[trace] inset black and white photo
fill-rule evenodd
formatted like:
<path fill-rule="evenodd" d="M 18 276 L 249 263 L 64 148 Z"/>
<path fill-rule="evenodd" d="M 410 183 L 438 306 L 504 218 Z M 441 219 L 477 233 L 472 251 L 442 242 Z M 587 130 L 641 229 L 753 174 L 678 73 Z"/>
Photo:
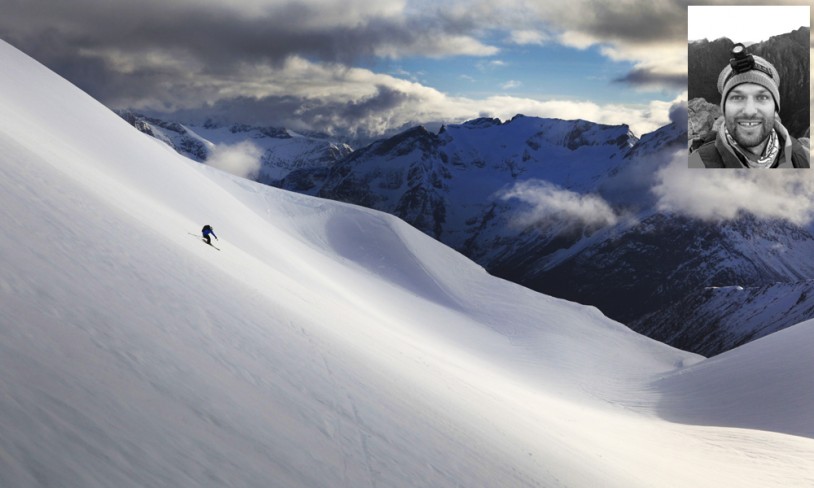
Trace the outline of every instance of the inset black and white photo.
<path fill-rule="evenodd" d="M 689 168 L 810 168 L 810 6 L 689 6 L 688 11 L 688 124 Z"/>

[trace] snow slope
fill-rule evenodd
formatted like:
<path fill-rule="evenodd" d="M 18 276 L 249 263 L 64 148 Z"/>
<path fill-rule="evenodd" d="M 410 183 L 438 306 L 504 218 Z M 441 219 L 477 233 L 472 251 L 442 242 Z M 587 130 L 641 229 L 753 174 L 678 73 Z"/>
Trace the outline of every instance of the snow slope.
<path fill-rule="evenodd" d="M 811 374 L 814 369 L 814 357 L 811 353 L 811 339 L 814 332 L 814 320 L 809 320 L 705 361 L 669 376 L 661 381 L 660 389 L 664 394 L 660 401 L 660 411 L 664 417 L 675 421 L 761 429 L 814 437 L 814 378 Z M 755 395 L 754 384 L 761 384 L 761 395 Z M 792 397 L 784 394 L 792 389 L 797 391 Z M 725 390 L 716 386 L 726 384 Z M 800 461 L 811 463 L 810 459 Z"/>
<path fill-rule="evenodd" d="M 0 42 L 0 207 L 2 211 L 0 299 L 0 486 L 131 487 L 269 486 L 278 487 L 452 487 L 809 486 L 814 483 L 814 434 L 810 428 L 812 362 L 804 346 L 814 340 L 814 328 L 808 322 L 708 361 L 639 336 L 590 308 L 540 295 L 491 276 L 461 256 L 386 214 L 273 189 L 196 164 L 127 125 L 123 120 L 7 44 Z M 220 236 L 220 252 L 201 243 L 196 234 L 208 222 Z"/>

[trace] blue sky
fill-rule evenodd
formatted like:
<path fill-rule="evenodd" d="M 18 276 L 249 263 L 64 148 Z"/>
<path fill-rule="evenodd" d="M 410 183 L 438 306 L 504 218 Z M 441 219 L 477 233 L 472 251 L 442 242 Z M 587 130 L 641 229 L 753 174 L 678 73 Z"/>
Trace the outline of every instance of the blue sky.
<path fill-rule="evenodd" d="M 467 56 L 439 59 L 415 57 L 396 62 L 387 60 L 370 64 L 371 69 L 383 69 L 397 77 L 420 82 L 454 96 L 481 98 L 496 94 L 503 94 L 545 100 L 583 100 L 588 98 L 599 103 L 646 103 L 659 95 L 667 101 L 675 98 L 675 91 L 658 93 L 650 90 L 637 90 L 614 81 L 624 77 L 633 68 L 634 63 L 627 61 L 612 61 L 601 54 L 598 47 L 579 49 L 554 43 L 544 45 L 502 46 L 499 54 L 481 58 Z"/>
<path fill-rule="evenodd" d="M 568 119 L 580 118 L 606 124 L 627 124 L 639 135 L 667 124 L 672 107 L 686 100 L 687 3 L 673 0 L 572 0 L 568 2 L 537 0 L 294 0 L 244 0 L 223 3 L 204 0 L 141 0 L 137 2 L 90 0 L 55 2 L 48 0 L 4 0 L 0 37 L 48 66 L 108 106 L 156 112 L 187 119 L 215 117 L 246 123 L 281 126 L 355 136 L 374 136 L 424 122 L 460 122 L 484 115 L 506 120 L 517 114 Z"/>

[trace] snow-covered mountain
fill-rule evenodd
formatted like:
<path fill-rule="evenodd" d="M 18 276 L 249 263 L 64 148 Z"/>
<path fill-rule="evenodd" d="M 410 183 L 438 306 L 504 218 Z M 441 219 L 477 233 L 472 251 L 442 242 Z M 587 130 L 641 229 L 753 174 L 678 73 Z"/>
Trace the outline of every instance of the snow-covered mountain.
<path fill-rule="evenodd" d="M 783 222 L 756 221 L 747 217 L 720 225 L 654 211 L 653 188 L 657 174 L 686 143 L 686 121 L 679 121 L 636 139 L 625 126 L 605 126 L 583 121 L 562 121 L 519 116 L 505 123 L 484 118 L 464 124 L 446 127 L 437 135 L 419 127 L 359 150 L 334 165 L 316 169 L 294 171 L 281 181 L 282 187 L 299 192 L 370 207 L 392 213 L 477 261 L 493 274 L 552 295 L 599 307 L 604 313 L 648 335 L 668 323 L 679 329 L 657 336 L 679 347 L 707 354 L 717 354 L 756 336 L 748 328 L 727 330 L 734 340 L 714 343 L 670 342 L 678 337 L 701 337 L 681 330 L 692 321 L 684 312 L 680 320 L 669 316 L 668 306 L 707 286 L 762 286 L 779 281 L 788 282 L 814 277 L 814 265 L 809 258 L 814 250 L 814 236 L 806 229 Z M 792 312 L 782 321 L 786 327 L 798 322 L 801 316 Z"/>
<path fill-rule="evenodd" d="M 326 135 L 314 134 L 304 134 L 281 128 L 269 127 L 257 127 L 244 124 L 222 124 L 210 120 L 198 125 L 167 121 L 157 117 L 146 116 L 130 111 L 122 111 L 118 114 L 138 130 L 164 142 L 181 154 L 199 162 L 206 162 L 217 148 L 224 146 L 228 147 L 249 142 L 258 149 L 257 153 L 260 159 L 258 170 L 250 175 L 257 182 L 269 184 L 285 176 L 292 170 L 327 167 L 352 152 L 352 148 L 344 143 L 333 140 Z"/>
<path fill-rule="evenodd" d="M 805 280 L 798 282 L 778 282 L 756 287 L 731 286 L 699 288 L 680 301 L 667 305 L 664 309 L 643 317 L 630 326 L 643 331 L 647 335 L 672 344 L 689 344 L 697 353 L 710 355 L 722 350 L 728 350 L 750 341 L 772 334 L 791 325 L 807 320 L 814 315 L 814 280 Z"/>
<path fill-rule="evenodd" d="M 269 148 L 264 159 L 292 157 L 291 164 L 281 161 L 268 165 L 274 172 L 254 179 L 298 192 L 364 206 L 391 213 L 480 263 L 494 274 L 548 294 L 599 307 L 605 313 L 639 331 L 686 350 L 712 356 L 757 337 L 749 327 L 728 326 L 712 334 L 726 335 L 730 340 L 704 341 L 710 335 L 693 332 L 691 324 L 704 323 L 705 331 L 719 326 L 706 324 L 701 307 L 678 310 L 670 305 L 686 299 L 699 300 L 698 292 L 706 287 L 735 286 L 760 287 L 779 282 L 797 282 L 814 276 L 814 267 L 808 258 L 814 250 L 814 237 L 809 230 L 782 222 L 759 221 L 746 217 L 734 222 L 714 224 L 654 211 L 653 185 L 655 174 L 686 141 L 686 124 L 681 120 L 636 139 L 625 126 L 606 126 L 583 121 L 568 121 L 519 116 L 504 123 L 492 118 L 445 126 L 437 135 L 419 126 L 336 159 L 339 153 L 328 146 L 328 156 L 322 157 L 324 139 L 308 139 L 319 149 L 292 154 Z M 211 144 L 199 135 L 170 138 L 171 133 L 193 134 L 184 125 L 153 120 L 152 125 L 140 129 L 169 142 L 184 155 L 183 147 Z M 241 126 L 219 127 L 203 124 L 209 138 L 234 143 L 249 139 L 267 140 L 269 133 Z M 775 310 L 776 330 L 814 316 L 801 316 L 798 310 Z M 279 130 L 275 140 L 286 140 L 288 132 Z M 148 123 L 143 117 L 133 125 Z"/>
<path fill-rule="evenodd" d="M 807 486 L 814 482 L 814 388 L 809 388 L 814 322 L 809 321 L 708 361 L 645 338 L 591 308 L 541 295 L 490 275 L 469 260 L 390 215 L 274 189 L 193 162 L 132 128 L 103 106 L 4 42 L 0 42 L 0 205 L 5 219 L 0 241 L 3 269 L 0 280 L 0 485 L 18 487 L 382 486 L 751 487 Z M 197 233 L 204 222 L 215 226 L 219 251 L 202 243 Z"/>
<path fill-rule="evenodd" d="M 496 197 L 519 180 L 545 180 L 568 190 L 583 191 L 594 186 L 623 163 L 624 156 L 637 143 L 627 126 L 606 126 L 583 121 L 567 121 L 518 116 L 504 124 L 495 119 L 479 119 L 459 125 L 447 125 L 437 135 L 418 127 L 356 151 L 335 165 L 323 169 L 294 171 L 280 183 L 283 188 L 379 209 L 399 216 L 418 228 L 476 259 L 494 250 L 491 240 L 516 234 L 513 230 L 506 230 L 508 221 L 496 217 L 508 215 L 519 206 Z M 486 238 L 475 238 L 487 234 Z"/>
<path fill-rule="evenodd" d="M 709 355 L 716 354 L 760 336 L 754 333 L 754 325 L 734 319 L 728 326 L 718 320 L 709 320 L 708 310 L 722 304 L 718 300 L 702 303 L 713 296 L 697 293 L 705 288 L 734 286 L 761 287 L 780 282 L 796 282 L 814 275 L 814 265 L 810 260 L 814 247 L 814 237 L 806 230 L 784 222 L 758 220 L 747 218 L 725 223 L 706 223 L 675 215 L 655 214 L 626 229 L 610 229 L 587 245 L 547 268 L 530 270 L 521 263 L 501 263 L 511 276 L 522 276 L 530 286 L 541 291 L 556 290 L 557 296 L 581 301 L 590 296 L 590 303 L 638 331 L 658 338 L 678 347 Z M 800 310 L 774 308 L 776 330 L 812 317 L 799 314 Z M 687 300 L 693 303 L 692 307 L 676 305 Z M 726 341 L 716 340 L 719 336 L 728 336 Z"/>

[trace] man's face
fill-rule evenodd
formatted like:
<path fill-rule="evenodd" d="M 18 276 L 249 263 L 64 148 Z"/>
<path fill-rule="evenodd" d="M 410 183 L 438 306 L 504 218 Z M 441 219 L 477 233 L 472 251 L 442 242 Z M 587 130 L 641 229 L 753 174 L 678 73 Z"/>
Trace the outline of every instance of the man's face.
<path fill-rule="evenodd" d="M 732 136 L 739 145 L 745 148 L 752 148 L 758 146 L 768 138 L 774 126 L 775 112 L 775 104 L 772 94 L 763 86 L 751 83 L 743 83 L 733 88 L 728 94 L 725 102 L 724 113 L 726 126 Z"/>

